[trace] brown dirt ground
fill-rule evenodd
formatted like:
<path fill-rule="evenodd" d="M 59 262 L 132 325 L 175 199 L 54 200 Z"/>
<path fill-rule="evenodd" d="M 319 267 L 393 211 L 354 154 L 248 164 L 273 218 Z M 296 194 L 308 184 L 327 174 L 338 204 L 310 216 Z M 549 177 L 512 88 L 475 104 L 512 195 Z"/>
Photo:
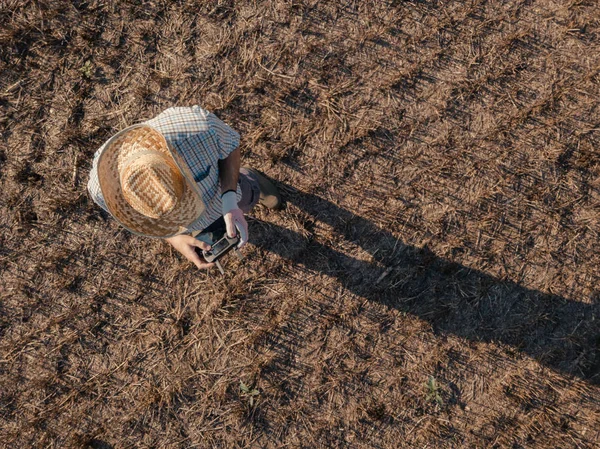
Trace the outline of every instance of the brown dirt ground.
<path fill-rule="evenodd" d="M 12 448 L 223 448 L 227 447 L 302 448 L 600 448 L 600 305 L 598 233 L 600 228 L 600 8 L 595 0 L 339 1 L 297 0 L 257 1 L 0 1 L 0 445 Z M 161 242 L 129 235 L 89 200 L 85 189 L 93 151 L 119 129 L 150 117 L 172 105 L 202 104 L 242 133 L 244 162 L 263 170 L 277 181 L 288 201 L 283 211 L 256 210 L 250 221 L 252 235 L 245 262 L 227 260 L 228 274 L 198 272 Z"/>

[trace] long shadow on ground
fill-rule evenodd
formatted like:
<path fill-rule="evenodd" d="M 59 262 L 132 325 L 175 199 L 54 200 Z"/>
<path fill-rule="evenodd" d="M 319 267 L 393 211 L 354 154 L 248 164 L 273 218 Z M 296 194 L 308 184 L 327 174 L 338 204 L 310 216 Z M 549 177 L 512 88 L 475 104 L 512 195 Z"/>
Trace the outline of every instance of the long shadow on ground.
<path fill-rule="evenodd" d="M 510 281 L 500 280 L 484 273 L 438 257 L 428 249 L 405 245 L 391 234 L 367 220 L 317 196 L 285 186 L 288 193 L 285 199 L 318 220 L 328 224 L 339 237 L 361 247 L 375 258 L 375 262 L 369 263 L 358 260 L 310 238 L 306 240 L 293 231 L 261 221 L 257 232 L 259 240 L 270 243 L 265 248 L 307 268 L 335 277 L 350 291 L 369 300 L 379 302 L 428 321 L 437 334 L 451 334 L 474 341 L 497 342 L 509 345 L 554 370 L 580 378 L 595 384 L 600 383 L 600 303 L 586 304 L 559 296 L 528 289 Z M 304 245 L 297 245 L 299 238 L 305 240 Z"/>

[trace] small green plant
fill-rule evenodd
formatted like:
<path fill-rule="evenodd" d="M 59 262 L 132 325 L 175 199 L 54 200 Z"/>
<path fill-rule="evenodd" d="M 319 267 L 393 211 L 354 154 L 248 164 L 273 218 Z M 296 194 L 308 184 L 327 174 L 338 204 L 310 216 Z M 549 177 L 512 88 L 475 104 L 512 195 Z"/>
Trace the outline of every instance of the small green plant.
<path fill-rule="evenodd" d="M 252 388 L 248 386 L 241 380 L 240 381 L 240 390 L 242 394 L 243 397 L 247 397 L 249 402 L 249 405 L 252 407 L 254 404 L 254 400 L 255 396 L 257 396 L 261 393 L 256 389 Z"/>
<path fill-rule="evenodd" d="M 425 384 L 427 392 L 426 393 L 426 401 L 434 400 L 440 407 L 443 406 L 443 401 L 440 394 L 441 390 L 437 381 L 433 376 L 429 376 L 427 383 Z"/>
<path fill-rule="evenodd" d="M 93 68 L 92 64 L 90 60 L 87 60 L 85 63 L 79 70 L 83 77 L 87 79 L 91 79 L 93 75 Z"/>

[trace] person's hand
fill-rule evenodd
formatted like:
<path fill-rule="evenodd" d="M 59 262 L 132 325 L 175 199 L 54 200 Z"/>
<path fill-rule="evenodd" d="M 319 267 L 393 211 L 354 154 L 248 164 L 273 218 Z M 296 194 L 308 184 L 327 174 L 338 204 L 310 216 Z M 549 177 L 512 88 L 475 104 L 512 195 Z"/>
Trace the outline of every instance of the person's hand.
<path fill-rule="evenodd" d="M 207 269 L 213 266 L 215 263 L 206 263 L 204 259 L 194 250 L 198 248 L 206 250 L 210 250 L 211 246 L 189 235 L 181 234 L 164 239 L 167 241 L 188 260 L 198 267 L 198 269 Z"/>
<path fill-rule="evenodd" d="M 248 241 L 248 225 L 243 214 L 242 210 L 238 208 L 230 211 L 224 215 L 228 237 L 233 237 L 237 235 L 236 228 L 238 232 L 239 230 L 240 241 L 238 244 L 238 249 L 245 245 Z"/>
<path fill-rule="evenodd" d="M 230 237 L 237 235 L 236 229 L 239 231 L 240 239 L 238 246 L 239 249 L 248 242 L 248 225 L 245 219 L 243 211 L 238 206 L 235 191 L 229 191 L 222 195 L 222 209 L 223 215 L 226 225 L 227 235 Z"/>

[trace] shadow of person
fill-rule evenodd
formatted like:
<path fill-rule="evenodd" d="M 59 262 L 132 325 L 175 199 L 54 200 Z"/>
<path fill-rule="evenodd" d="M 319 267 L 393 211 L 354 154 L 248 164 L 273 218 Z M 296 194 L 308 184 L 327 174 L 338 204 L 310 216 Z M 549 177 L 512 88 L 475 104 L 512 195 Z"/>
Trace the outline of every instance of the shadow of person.
<path fill-rule="evenodd" d="M 287 193 L 286 201 L 295 205 L 318 221 L 325 223 L 338 240 L 361 248 L 372 256 L 369 263 L 343 253 L 319 236 L 307 238 L 281 226 L 261 221 L 255 222 L 251 233 L 256 244 L 310 270 L 316 271 L 338 279 L 345 288 L 357 295 L 371 301 L 376 301 L 429 322 L 437 334 L 451 334 L 474 341 L 496 342 L 508 345 L 558 372 L 575 376 L 595 384 L 600 383 L 600 303 L 588 304 L 526 288 L 514 282 L 495 278 L 482 272 L 438 257 L 429 249 L 405 245 L 390 233 L 367 220 L 315 195 L 302 192 L 288 186 L 283 186 Z"/>

